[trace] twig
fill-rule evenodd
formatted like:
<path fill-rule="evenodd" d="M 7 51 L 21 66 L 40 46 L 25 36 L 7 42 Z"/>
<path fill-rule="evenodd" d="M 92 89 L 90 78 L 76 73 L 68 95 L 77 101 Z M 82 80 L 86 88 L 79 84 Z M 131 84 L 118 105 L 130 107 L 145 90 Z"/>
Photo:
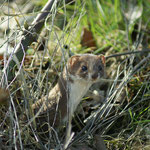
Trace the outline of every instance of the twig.
<path fill-rule="evenodd" d="M 116 57 L 124 55 L 128 55 L 142 53 L 150 53 L 150 49 L 145 49 L 147 50 L 141 50 L 133 51 L 129 51 L 122 53 L 113 54 L 108 56 L 105 57 L 107 58 Z"/>

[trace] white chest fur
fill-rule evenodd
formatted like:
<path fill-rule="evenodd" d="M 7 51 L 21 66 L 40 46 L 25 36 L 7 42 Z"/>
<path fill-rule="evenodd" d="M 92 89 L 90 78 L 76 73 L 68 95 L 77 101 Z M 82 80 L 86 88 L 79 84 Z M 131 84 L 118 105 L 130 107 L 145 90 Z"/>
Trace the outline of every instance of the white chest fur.
<path fill-rule="evenodd" d="M 73 83 L 70 83 L 69 88 L 70 92 L 69 93 L 69 108 L 70 114 L 72 117 L 76 109 L 82 98 L 87 92 L 92 84 L 92 83 L 85 81 L 81 80 L 77 80 Z"/>

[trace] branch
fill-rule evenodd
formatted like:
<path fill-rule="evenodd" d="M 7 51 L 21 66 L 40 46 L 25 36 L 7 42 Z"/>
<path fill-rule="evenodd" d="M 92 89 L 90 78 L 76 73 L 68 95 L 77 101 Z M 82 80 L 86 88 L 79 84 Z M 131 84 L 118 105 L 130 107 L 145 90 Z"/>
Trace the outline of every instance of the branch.
<path fill-rule="evenodd" d="M 38 33 L 40 33 L 41 30 L 44 25 L 45 20 L 48 15 L 48 13 L 49 15 L 52 9 L 53 5 L 53 4 L 57 2 L 57 0 L 49 0 L 41 11 L 41 13 L 37 15 L 37 16 L 33 22 L 32 21 L 32 25 L 29 30 L 24 30 L 20 43 L 17 45 L 14 51 L 14 54 L 12 54 L 12 58 L 9 63 L 7 67 L 6 68 L 7 73 L 7 77 L 9 81 L 13 81 L 11 80 L 15 77 L 14 76 L 12 71 L 14 67 L 16 64 L 15 58 L 17 58 L 20 63 L 24 58 L 25 52 L 27 51 L 28 47 L 29 46 L 37 39 L 35 38 Z"/>

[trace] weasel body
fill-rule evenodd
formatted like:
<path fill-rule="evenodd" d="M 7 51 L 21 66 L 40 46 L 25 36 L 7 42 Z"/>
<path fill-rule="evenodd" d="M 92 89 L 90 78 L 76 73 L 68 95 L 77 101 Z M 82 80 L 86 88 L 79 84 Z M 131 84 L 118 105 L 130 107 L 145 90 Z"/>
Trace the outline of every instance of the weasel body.
<path fill-rule="evenodd" d="M 55 126 L 59 126 L 61 125 L 69 119 L 71 124 L 71 120 L 74 113 L 83 96 L 84 96 L 89 89 L 92 84 L 99 81 L 99 79 L 103 77 L 104 76 L 105 64 L 105 59 L 103 55 L 99 55 L 99 56 L 91 54 L 83 54 L 79 55 L 75 55 L 70 58 L 69 59 L 56 85 L 49 93 L 49 95 L 37 101 L 32 107 L 35 113 L 39 112 L 39 117 L 36 118 L 39 119 L 39 124 L 47 122 L 52 126 L 55 125 Z"/>

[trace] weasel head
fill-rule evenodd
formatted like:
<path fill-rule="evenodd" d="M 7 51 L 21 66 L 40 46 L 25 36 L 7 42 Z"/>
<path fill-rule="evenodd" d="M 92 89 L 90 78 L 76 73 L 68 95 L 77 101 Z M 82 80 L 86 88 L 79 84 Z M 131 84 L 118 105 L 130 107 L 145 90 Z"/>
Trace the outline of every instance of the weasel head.
<path fill-rule="evenodd" d="M 102 55 L 85 54 L 80 54 L 82 55 L 75 55 L 71 57 L 68 61 L 67 67 L 69 76 L 73 79 L 78 80 L 80 80 L 92 83 L 96 82 L 101 78 L 104 76 L 105 66 L 105 57 Z"/>

